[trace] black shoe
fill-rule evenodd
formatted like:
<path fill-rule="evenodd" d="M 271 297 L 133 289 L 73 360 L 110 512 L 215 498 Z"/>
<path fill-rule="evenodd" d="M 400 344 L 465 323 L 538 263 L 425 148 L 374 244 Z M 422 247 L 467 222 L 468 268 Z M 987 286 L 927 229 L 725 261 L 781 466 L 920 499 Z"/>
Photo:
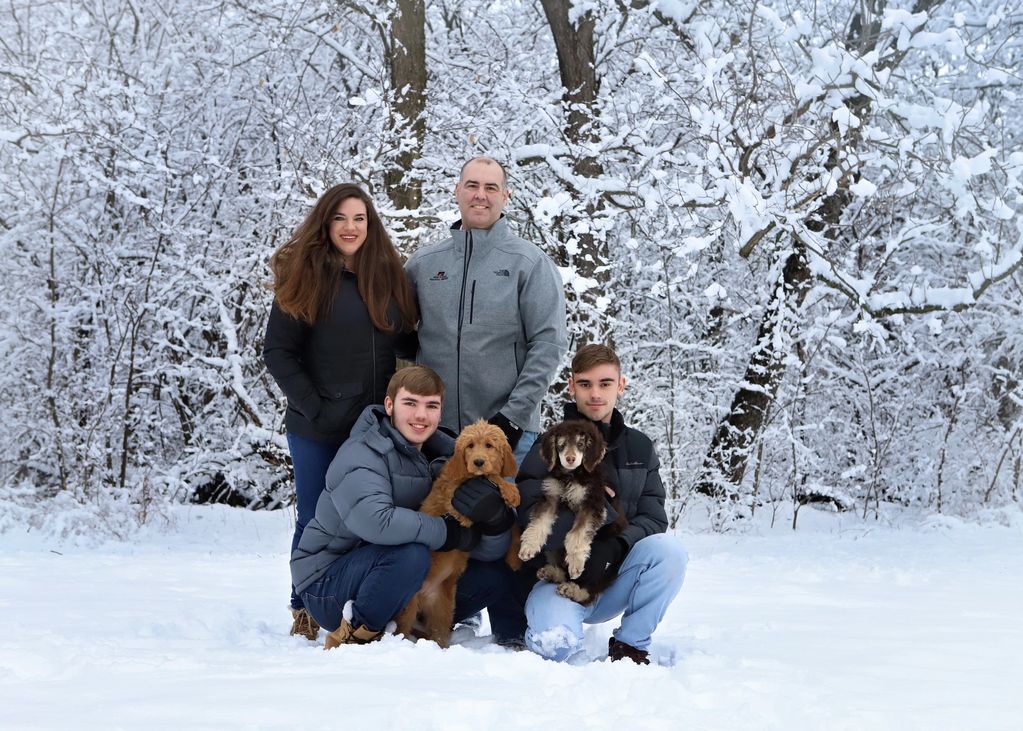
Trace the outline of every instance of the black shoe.
<path fill-rule="evenodd" d="M 482 624 L 482 612 L 478 612 L 465 618 L 460 621 L 455 623 L 456 627 L 460 625 L 471 628 L 474 632 L 479 630 Z"/>
<path fill-rule="evenodd" d="M 522 651 L 527 649 L 523 638 L 519 637 L 501 637 L 495 639 L 496 644 L 504 648 L 514 651 Z"/>
<path fill-rule="evenodd" d="M 628 659 L 637 664 L 646 665 L 650 664 L 648 652 L 637 648 L 623 642 L 618 641 L 615 637 L 610 637 L 608 644 L 608 657 L 613 662 L 625 659 Z"/>

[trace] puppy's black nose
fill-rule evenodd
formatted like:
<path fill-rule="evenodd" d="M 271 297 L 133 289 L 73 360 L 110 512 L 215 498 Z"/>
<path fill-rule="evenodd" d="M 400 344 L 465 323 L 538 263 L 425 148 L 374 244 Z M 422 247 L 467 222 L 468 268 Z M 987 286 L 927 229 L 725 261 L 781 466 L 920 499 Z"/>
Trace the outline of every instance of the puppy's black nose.
<path fill-rule="evenodd" d="M 473 463 L 477 468 L 481 468 L 485 464 L 485 460 L 481 458 L 476 458 Z"/>

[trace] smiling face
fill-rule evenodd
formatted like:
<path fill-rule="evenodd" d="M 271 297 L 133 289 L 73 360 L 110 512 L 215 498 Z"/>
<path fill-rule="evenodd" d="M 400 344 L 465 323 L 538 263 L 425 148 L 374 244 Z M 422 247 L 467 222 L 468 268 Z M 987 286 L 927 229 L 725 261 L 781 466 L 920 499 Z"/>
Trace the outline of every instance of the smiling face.
<path fill-rule="evenodd" d="M 502 168 L 498 163 L 484 159 L 478 159 L 468 162 L 463 169 L 461 178 L 455 189 L 455 197 L 459 207 L 463 229 L 490 229 L 499 218 L 510 196 Z"/>
<path fill-rule="evenodd" d="M 440 395 L 425 396 L 412 393 L 402 386 L 397 392 L 393 400 L 388 395 L 384 400 L 384 407 L 394 426 L 403 437 L 418 449 L 435 433 L 439 424 L 442 406 L 442 399 Z"/>
<path fill-rule="evenodd" d="M 570 395 L 575 399 L 579 412 L 593 421 L 609 423 L 619 396 L 623 394 L 625 386 L 625 379 L 615 365 L 608 363 L 603 363 L 583 372 L 573 374 L 569 380 L 568 387 Z"/>
<path fill-rule="evenodd" d="M 332 244 L 343 256 L 347 268 L 352 269 L 353 260 L 354 256 L 366 240 L 368 229 L 368 216 L 365 203 L 357 197 L 350 197 L 344 199 L 338 206 L 331 219 L 329 231 Z"/>

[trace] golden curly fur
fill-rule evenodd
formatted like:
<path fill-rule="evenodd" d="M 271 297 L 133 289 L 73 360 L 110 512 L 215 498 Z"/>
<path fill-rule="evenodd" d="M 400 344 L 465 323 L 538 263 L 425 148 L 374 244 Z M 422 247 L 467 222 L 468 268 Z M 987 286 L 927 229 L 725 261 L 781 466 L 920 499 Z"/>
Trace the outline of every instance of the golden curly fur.
<path fill-rule="evenodd" d="M 465 527 L 472 522 L 453 508 L 451 501 L 456 490 L 470 477 L 485 476 L 497 485 L 506 504 L 513 508 L 519 506 L 520 498 L 517 487 L 502 476 L 515 474 L 517 466 L 512 449 L 501 429 L 481 419 L 466 427 L 456 439 L 454 453 L 442 470 L 419 509 L 423 512 L 435 516 L 452 515 Z M 429 572 L 421 588 L 396 619 L 397 632 L 412 638 L 414 624 L 420 619 L 421 635 L 436 642 L 442 647 L 447 647 L 453 621 L 456 583 L 466 568 L 469 555 L 466 551 L 433 552 Z M 518 532 L 515 528 L 507 557 L 512 568 L 518 568 Z"/>

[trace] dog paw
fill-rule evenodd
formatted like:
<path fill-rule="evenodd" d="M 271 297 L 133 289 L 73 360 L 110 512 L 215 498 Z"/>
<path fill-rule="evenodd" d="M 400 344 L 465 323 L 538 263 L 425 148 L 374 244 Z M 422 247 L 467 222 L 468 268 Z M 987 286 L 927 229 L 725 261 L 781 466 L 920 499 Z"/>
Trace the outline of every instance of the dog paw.
<path fill-rule="evenodd" d="M 518 554 L 519 558 L 524 561 L 528 560 L 538 554 L 541 548 L 539 542 L 526 539 L 524 535 L 524 539 L 521 544 Z"/>
<path fill-rule="evenodd" d="M 585 589 L 573 582 L 565 582 L 558 585 L 556 591 L 559 595 L 581 604 L 587 602 L 590 598 L 590 593 Z"/>
<path fill-rule="evenodd" d="M 537 578 L 551 583 L 560 583 L 567 580 L 567 576 L 562 568 L 548 563 L 537 571 Z"/>
<path fill-rule="evenodd" d="M 579 557 L 570 555 L 566 557 L 566 561 L 569 577 L 572 579 L 576 579 L 582 574 L 586 561 L 586 556 Z"/>
<path fill-rule="evenodd" d="M 499 484 L 499 490 L 505 503 L 510 507 L 515 508 L 519 506 L 521 500 L 519 491 L 516 486 L 506 481 L 502 480 Z"/>

